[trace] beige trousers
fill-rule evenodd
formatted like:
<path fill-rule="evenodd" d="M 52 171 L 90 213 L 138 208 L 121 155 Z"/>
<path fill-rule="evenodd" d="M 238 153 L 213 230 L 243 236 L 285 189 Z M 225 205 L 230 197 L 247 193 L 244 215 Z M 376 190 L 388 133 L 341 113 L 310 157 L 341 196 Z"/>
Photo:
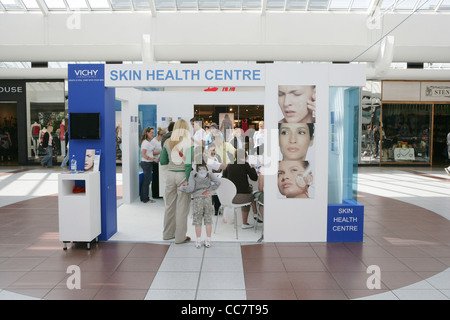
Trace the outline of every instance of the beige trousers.
<path fill-rule="evenodd" d="M 181 243 L 186 240 L 187 226 L 187 220 L 190 209 L 190 203 L 191 199 L 190 194 L 180 191 L 177 189 L 186 179 L 185 172 L 179 172 L 167 171 L 166 179 L 165 192 L 164 199 L 165 197 L 165 209 L 164 222 L 163 239 L 167 240 L 175 238 L 175 243 Z"/>

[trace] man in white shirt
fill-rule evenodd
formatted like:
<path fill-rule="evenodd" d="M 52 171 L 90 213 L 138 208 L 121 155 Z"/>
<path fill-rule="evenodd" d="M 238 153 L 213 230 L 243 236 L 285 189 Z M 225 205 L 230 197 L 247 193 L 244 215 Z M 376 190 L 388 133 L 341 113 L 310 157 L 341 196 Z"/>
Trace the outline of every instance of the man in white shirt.
<path fill-rule="evenodd" d="M 190 121 L 194 131 L 193 137 L 191 138 L 194 144 L 194 148 L 198 146 L 200 146 L 205 147 L 206 143 L 206 132 L 202 127 L 202 120 L 198 118 L 192 118 Z"/>
<path fill-rule="evenodd" d="M 254 136 L 253 137 L 254 147 L 256 148 L 258 156 L 263 154 L 264 138 L 264 121 L 260 121 L 259 124 L 259 130 L 255 132 Z"/>
<path fill-rule="evenodd" d="M 214 143 L 215 137 L 218 135 L 222 137 L 223 140 L 223 135 L 221 131 L 219 129 L 218 131 L 218 126 L 216 123 L 212 123 L 210 126 L 209 134 L 207 134 L 206 141 L 206 147 L 208 148 L 209 145 L 213 143 Z"/>

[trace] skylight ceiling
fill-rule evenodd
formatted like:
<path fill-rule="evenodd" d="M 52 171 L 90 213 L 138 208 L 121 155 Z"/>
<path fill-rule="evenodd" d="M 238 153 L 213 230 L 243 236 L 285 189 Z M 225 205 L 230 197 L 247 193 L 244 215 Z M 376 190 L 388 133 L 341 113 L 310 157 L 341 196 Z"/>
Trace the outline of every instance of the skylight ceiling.
<path fill-rule="evenodd" d="M 367 11 L 371 4 L 371 0 L 253 0 L 0 0 L 0 11 L 50 11 L 80 10 L 91 11 L 151 11 L 153 6 L 156 11 L 207 10 L 262 10 L 263 7 L 267 11 L 313 11 L 317 10 L 324 11 Z M 379 9 L 397 12 L 412 11 L 416 10 L 421 11 L 429 11 L 450 12 L 450 0 L 383 0 Z"/>

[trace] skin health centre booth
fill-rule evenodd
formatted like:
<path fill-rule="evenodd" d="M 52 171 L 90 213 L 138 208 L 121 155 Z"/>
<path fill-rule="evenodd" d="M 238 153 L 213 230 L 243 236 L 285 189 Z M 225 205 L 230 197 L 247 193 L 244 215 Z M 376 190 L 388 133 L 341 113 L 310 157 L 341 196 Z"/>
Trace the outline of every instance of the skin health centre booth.
<path fill-rule="evenodd" d="M 359 88 L 365 85 L 365 66 L 358 64 L 298 64 L 294 63 L 262 64 L 205 63 L 201 64 L 105 64 L 69 64 L 68 74 L 69 88 L 69 133 L 71 114 L 96 113 L 99 119 L 94 125 L 99 133 L 95 138 L 71 139 L 69 148 L 70 158 L 74 155 L 78 165 L 77 169 L 82 171 L 86 149 L 99 150 L 100 196 L 101 241 L 108 241 L 117 231 L 115 104 L 117 100 L 121 101 L 123 199 L 124 203 L 131 203 L 139 197 L 139 165 L 138 106 L 141 102 L 157 105 L 157 127 L 164 127 L 163 119 L 170 117 L 175 121 L 180 118 L 189 121 L 194 115 L 193 111 L 196 104 L 264 104 L 264 153 L 261 159 L 264 178 L 264 240 L 270 242 L 307 242 L 362 241 L 363 229 L 363 206 L 356 201 L 356 189 L 358 152 L 357 139 L 352 138 L 358 133 L 359 105 Z M 234 87 L 233 92 L 212 92 L 205 89 L 215 87 Z"/>

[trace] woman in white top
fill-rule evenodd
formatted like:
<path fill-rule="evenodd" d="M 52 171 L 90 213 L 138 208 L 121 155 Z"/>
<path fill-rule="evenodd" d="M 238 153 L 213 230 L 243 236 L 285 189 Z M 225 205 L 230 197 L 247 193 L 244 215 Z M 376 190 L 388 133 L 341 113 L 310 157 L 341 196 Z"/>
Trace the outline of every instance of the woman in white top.
<path fill-rule="evenodd" d="M 152 161 L 158 160 L 154 158 L 153 159 L 152 146 L 150 142 L 154 135 L 154 128 L 148 127 L 144 129 L 140 142 L 141 150 L 141 165 L 143 172 L 143 178 L 140 191 L 140 200 L 145 203 L 149 202 L 151 203 L 156 202 L 149 198 L 149 189 L 151 181 L 152 173 L 152 167 L 153 169 Z"/>
<path fill-rule="evenodd" d="M 256 148 L 258 156 L 263 154 L 264 142 L 264 121 L 260 121 L 259 124 L 259 130 L 255 132 L 253 137 L 254 147 Z"/>
<path fill-rule="evenodd" d="M 161 154 L 162 148 L 161 142 L 163 134 L 165 133 L 165 130 L 158 128 L 157 134 L 150 142 L 151 146 L 151 150 L 153 157 L 155 160 L 151 162 L 152 164 L 152 181 L 151 185 L 152 193 L 152 198 L 155 199 L 162 198 L 159 194 L 159 159 Z"/>

